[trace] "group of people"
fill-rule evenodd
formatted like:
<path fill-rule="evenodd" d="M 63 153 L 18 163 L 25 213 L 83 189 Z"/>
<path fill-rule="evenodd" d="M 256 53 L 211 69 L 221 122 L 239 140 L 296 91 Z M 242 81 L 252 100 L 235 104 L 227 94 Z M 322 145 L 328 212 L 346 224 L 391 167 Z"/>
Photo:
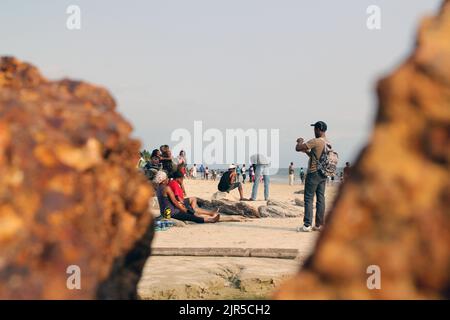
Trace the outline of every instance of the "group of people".
<path fill-rule="evenodd" d="M 148 152 L 141 152 L 141 158 L 139 161 L 138 166 L 152 183 L 154 187 L 162 217 L 170 217 L 174 219 L 199 223 L 213 223 L 220 221 L 220 214 L 216 211 L 205 210 L 199 207 L 195 197 L 186 197 L 186 193 L 183 181 L 186 175 L 186 160 L 184 151 L 180 152 L 177 158 L 172 158 L 172 153 L 168 145 L 163 145 L 158 149 L 154 149 L 150 155 Z"/>
<path fill-rule="evenodd" d="M 346 161 L 346 164 L 342 172 L 336 175 L 338 176 L 333 176 L 327 177 L 327 183 L 331 183 L 332 184 L 335 182 L 336 178 L 341 182 L 346 181 L 344 180 L 348 178 L 350 171 L 350 163 Z M 291 162 L 288 169 L 288 182 L 290 186 L 294 185 L 295 175 L 295 170 L 293 162 Z M 304 185 L 306 176 L 305 172 L 303 167 L 301 167 L 299 172 L 299 176 L 301 184 Z"/>
<path fill-rule="evenodd" d="M 164 145 L 157 149 L 153 150 L 151 154 L 141 152 L 141 159 L 138 165 L 152 182 L 154 184 L 162 216 L 170 214 L 172 218 L 200 223 L 220 221 L 220 213 L 199 208 L 196 197 L 187 197 L 183 181 L 185 177 L 191 176 L 196 178 L 197 171 L 196 164 L 187 173 L 186 166 L 186 160 L 184 151 L 180 152 L 177 158 L 173 158 L 169 146 Z M 300 180 L 305 184 L 304 193 L 304 203 L 305 211 L 303 225 L 297 231 L 309 232 L 322 229 L 324 223 L 325 203 L 325 188 L 327 180 L 335 174 L 327 174 L 325 166 L 333 163 L 332 169 L 336 171 L 337 155 L 332 149 L 326 137 L 327 126 L 325 122 L 319 121 L 313 124 L 315 138 L 305 142 L 303 138 L 298 138 L 295 150 L 306 154 L 309 158 L 307 173 L 300 169 Z M 269 175 L 269 162 L 263 154 L 255 154 L 250 159 L 252 164 L 248 170 L 245 166 L 230 165 L 227 171 L 223 173 L 218 184 L 218 191 L 227 192 L 238 189 L 241 201 L 256 201 L 260 182 L 264 180 L 264 199 L 268 201 L 270 180 Z M 247 177 L 249 171 L 249 181 L 254 182 L 250 198 L 245 198 L 243 192 L 243 184 Z M 350 173 L 350 165 L 348 161 L 341 176 L 344 180 L 348 178 Z M 293 184 L 294 168 L 292 162 L 289 168 L 289 182 Z M 313 227 L 313 202 L 316 196 L 316 215 Z M 207 166 L 203 171 L 205 180 L 209 178 L 209 171 Z M 336 159 L 329 161 L 327 157 L 329 153 L 335 153 Z M 239 180 L 242 175 L 242 182 Z"/>
<path fill-rule="evenodd" d="M 293 161 L 291 162 L 288 169 L 289 185 L 294 185 L 295 170 Z M 305 178 L 305 173 L 303 169 L 304 168 L 300 168 L 299 176 L 301 181 L 301 184 L 304 184 Z"/>
<path fill-rule="evenodd" d="M 214 169 L 210 170 L 207 165 L 205 168 L 202 163 L 198 169 L 197 168 L 197 164 L 193 164 L 193 166 L 187 170 L 188 174 L 187 174 L 186 178 L 197 179 L 198 175 L 201 179 L 206 180 L 211 180 L 215 181 L 217 179 L 218 171 Z"/>
<path fill-rule="evenodd" d="M 207 165 L 206 167 L 202 164 L 197 168 L 197 164 L 193 164 L 193 166 L 187 170 L 187 174 L 186 178 L 195 179 L 199 178 L 203 180 L 211 180 L 216 181 L 217 177 L 223 175 L 224 171 L 220 171 L 216 169 L 209 169 Z M 255 176 L 256 165 L 251 164 L 248 169 L 244 163 L 241 168 L 241 166 L 232 164 L 235 166 L 236 178 L 237 182 L 241 182 L 245 184 L 246 181 L 251 182 L 255 181 Z"/>
<path fill-rule="evenodd" d="M 264 182 L 264 198 L 267 202 L 269 198 L 269 187 L 270 183 L 269 172 L 269 162 L 265 156 L 261 154 L 257 154 L 250 157 L 251 164 L 249 172 L 250 179 L 253 183 L 252 190 L 250 199 L 243 196 L 243 188 L 242 184 L 245 183 L 246 177 L 245 163 L 243 166 L 244 170 L 239 171 L 243 176 L 243 183 L 240 182 L 237 166 L 233 164 L 229 166 L 228 170 L 222 176 L 218 185 L 218 191 L 230 193 L 229 192 L 235 189 L 238 189 L 241 201 L 256 201 L 260 182 Z"/>

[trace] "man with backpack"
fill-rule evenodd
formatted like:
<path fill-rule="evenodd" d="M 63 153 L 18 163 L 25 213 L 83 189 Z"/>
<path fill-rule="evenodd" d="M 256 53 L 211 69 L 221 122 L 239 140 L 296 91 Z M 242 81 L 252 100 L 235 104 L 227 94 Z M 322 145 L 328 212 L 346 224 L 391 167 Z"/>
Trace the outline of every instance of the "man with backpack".
<path fill-rule="evenodd" d="M 309 158 L 307 173 L 305 182 L 304 197 L 304 205 L 305 209 L 304 220 L 304 225 L 297 231 L 310 232 L 314 230 L 320 231 L 324 223 L 325 203 L 325 190 L 327 178 L 335 174 L 337 163 L 337 154 L 332 150 L 331 146 L 326 139 L 325 133 L 327 130 L 326 122 L 319 121 L 310 125 L 314 127 L 315 138 L 304 143 L 303 138 L 297 139 L 296 151 L 306 153 Z M 313 209 L 313 205 L 314 195 L 316 195 L 316 216 L 314 229 L 312 225 Z"/>

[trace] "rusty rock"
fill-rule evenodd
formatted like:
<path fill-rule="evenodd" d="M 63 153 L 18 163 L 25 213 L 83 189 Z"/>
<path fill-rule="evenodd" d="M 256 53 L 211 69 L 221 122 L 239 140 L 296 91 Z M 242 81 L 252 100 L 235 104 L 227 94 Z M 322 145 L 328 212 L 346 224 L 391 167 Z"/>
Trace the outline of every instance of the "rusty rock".
<path fill-rule="evenodd" d="M 438 16 L 424 20 L 419 31 L 417 46 L 411 57 L 390 76 L 380 81 L 378 86 L 379 106 L 374 132 L 368 145 L 361 153 L 349 180 L 342 186 L 325 228 L 318 241 L 316 249 L 297 276 L 281 286 L 274 296 L 279 299 L 345 299 L 450 298 L 450 178 L 449 170 L 450 148 L 450 0 L 445 0 Z M 370 289 L 375 271 L 371 271 L 373 265 L 380 267 L 380 289 Z"/>
<path fill-rule="evenodd" d="M 152 190 L 144 178 L 136 171 L 133 159 L 139 151 L 140 142 L 129 138 L 132 128 L 115 109 L 115 101 L 105 89 L 82 82 L 66 80 L 52 82 L 44 78 L 35 67 L 11 57 L 2 57 L 0 63 L 0 299 L 51 299 L 136 298 L 136 286 L 145 262 L 150 253 L 150 243 L 153 235 L 152 220 L 148 205 Z M 69 290 L 66 283 L 71 274 L 65 273 L 70 265 L 79 266 L 81 273 L 81 289 Z"/>

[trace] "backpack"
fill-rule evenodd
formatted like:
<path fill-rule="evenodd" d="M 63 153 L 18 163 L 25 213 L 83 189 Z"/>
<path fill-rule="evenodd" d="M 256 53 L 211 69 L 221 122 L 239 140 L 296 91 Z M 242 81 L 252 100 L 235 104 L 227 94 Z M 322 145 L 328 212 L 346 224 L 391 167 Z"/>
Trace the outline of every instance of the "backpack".
<path fill-rule="evenodd" d="M 324 149 L 319 159 L 317 159 L 314 152 L 313 153 L 313 154 L 317 161 L 317 170 L 322 176 L 327 177 L 332 177 L 336 175 L 337 167 L 337 166 L 339 159 L 338 153 L 333 150 L 331 144 L 327 143 L 324 139 L 325 144 Z"/>

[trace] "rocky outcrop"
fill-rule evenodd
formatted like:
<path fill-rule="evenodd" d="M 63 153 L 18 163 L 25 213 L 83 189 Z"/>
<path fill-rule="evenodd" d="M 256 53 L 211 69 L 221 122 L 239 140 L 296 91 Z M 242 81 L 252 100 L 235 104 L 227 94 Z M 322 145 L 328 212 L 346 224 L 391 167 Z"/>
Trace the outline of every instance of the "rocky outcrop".
<path fill-rule="evenodd" d="M 52 82 L 44 78 L 35 67 L 12 58 L 0 58 L 0 299 L 53 299 L 136 298 L 136 286 L 146 259 L 150 253 L 150 242 L 152 238 L 152 218 L 147 206 L 153 190 L 136 170 L 133 159 L 139 151 L 140 143 L 130 138 L 132 127 L 116 112 L 114 99 L 105 89 L 82 82 L 67 80 Z M 65 272 L 70 265 L 79 266 L 81 289 L 69 290 L 66 284 L 69 277 L 79 275 L 76 271 Z"/>
<path fill-rule="evenodd" d="M 244 202 L 237 202 L 225 199 L 221 200 L 211 200 L 211 201 L 199 198 L 197 198 L 197 202 L 200 207 L 209 210 L 214 210 L 218 209 L 221 213 L 231 215 L 240 215 L 245 217 L 254 218 L 260 218 L 260 214 L 259 214 L 258 210 Z"/>
<path fill-rule="evenodd" d="M 286 202 L 274 200 L 268 200 L 267 205 L 258 207 L 258 211 L 261 217 L 284 218 L 291 218 L 300 217 L 304 215 L 304 210 L 298 206 L 290 204 Z"/>
<path fill-rule="evenodd" d="M 450 133 L 450 1 L 446 0 L 438 17 L 424 19 L 419 32 L 416 50 L 409 59 L 390 76 L 380 81 L 378 87 L 379 107 L 373 134 L 368 145 L 361 154 L 348 181 L 342 187 L 315 251 L 299 274 L 281 287 L 275 295 L 280 299 L 345 298 L 380 298 L 384 299 L 450 298 L 450 181 L 449 177 Z M 380 283 L 374 280 L 379 275 Z M 380 273 L 372 266 L 378 266 Z"/>

